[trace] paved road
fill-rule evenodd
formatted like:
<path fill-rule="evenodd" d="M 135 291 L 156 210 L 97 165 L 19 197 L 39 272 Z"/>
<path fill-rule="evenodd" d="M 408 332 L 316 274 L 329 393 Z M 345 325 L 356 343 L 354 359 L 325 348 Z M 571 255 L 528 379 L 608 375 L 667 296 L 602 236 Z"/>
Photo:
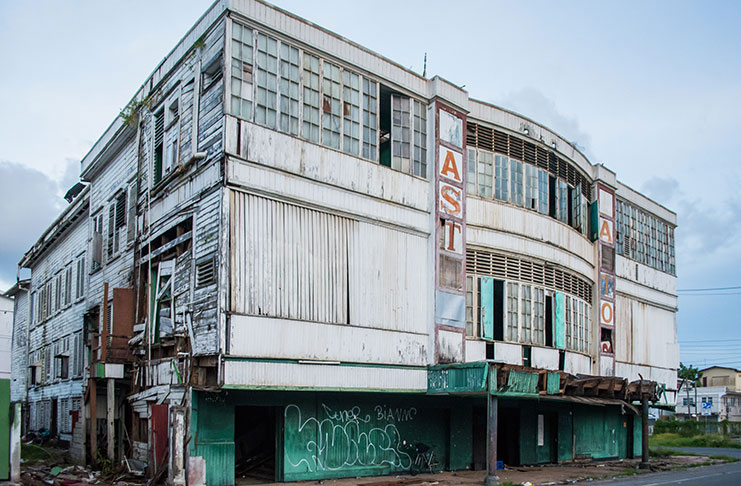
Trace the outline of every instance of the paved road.
<path fill-rule="evenodd" d="M 655 486 L 674 485 L 689 486 L 720 486 L 741 485 L 741 462 L 700 467 L 668 472 L 654 473 L 627 478 L 603 481 L 596 481 L 590 484 L 616 486 Z M 741 449 L 691 448 L 671 448 L 683 451 L 705 455 L 727 455 L 741 459 Z"/>

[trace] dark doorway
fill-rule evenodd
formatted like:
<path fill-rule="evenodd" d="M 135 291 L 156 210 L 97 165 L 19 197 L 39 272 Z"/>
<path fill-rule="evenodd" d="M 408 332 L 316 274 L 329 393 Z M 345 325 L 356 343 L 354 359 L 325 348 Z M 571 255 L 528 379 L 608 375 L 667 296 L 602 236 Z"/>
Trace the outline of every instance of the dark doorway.
<path fill-rule="evenodd" d="M 504 316 L 505 312 L 504 289 L 504 281 L 500 280 L 494 280 L 494 294 L 493 298 L 494 304 L 494 340 L 504 341 Z"/>
<path fill-rule="evenodd" d="M 558 413 L 552 412 L 548 414 L 547 413 L 546 418 L 548 421 L 550 433 L 550 440 L 551 442 L 549 462 L 552 463 L 558 463 Z"/>
<path fill-rule="evenodd" d="M 520 438 L 520 410 L 517 408 L 504 408 L 500 406 L 499 409 L 498 419 L 497 458 L 502 461 L 505 465 L 512 466 L 520 466 L 519 452 Z"/>
<path fill-rule="evenodd" d="M 626 418 L 627 425 L 626 428 L 626 446 L 627 444 L 626 458 L 634 458 L 634 414 L 628 414 Z"/>
<path fill-rule="evenodd" d="M 241 484 L 253 484 L 268 483 L 276 481 L 275 466 L 276 432 L 276 409 L 272 407 L 238 406 L 235 410 L 235 479 Z"/>
<path fill-rule="evenodd" d="M 473 442 L 473 470 L 485 470 L 487 462 L 487 411 L 486 407 L 474 407 L 473 410 L 472 424 L 473 428 L 472 434 Z"/>
<path fill-rule="evenodd" d="M 57 421 L 57 399 L 52 399 L 50 409 L 51 407 L 50 414 L 50 427 L 49 431 L 50 433 L 50 437 L 57 437 L 58 432 Z"/>

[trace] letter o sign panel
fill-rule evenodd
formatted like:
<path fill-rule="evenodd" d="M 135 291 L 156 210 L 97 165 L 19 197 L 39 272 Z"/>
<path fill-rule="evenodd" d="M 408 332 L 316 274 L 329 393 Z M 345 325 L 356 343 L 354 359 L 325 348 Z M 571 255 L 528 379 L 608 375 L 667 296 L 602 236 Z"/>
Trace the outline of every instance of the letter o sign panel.
<path fill-rule="evenodd" d="M 602 325 L 610 326 L 614 326 L 614 306 L 612 302 L 602 301 L 600 305 L 600 321 Z"/>

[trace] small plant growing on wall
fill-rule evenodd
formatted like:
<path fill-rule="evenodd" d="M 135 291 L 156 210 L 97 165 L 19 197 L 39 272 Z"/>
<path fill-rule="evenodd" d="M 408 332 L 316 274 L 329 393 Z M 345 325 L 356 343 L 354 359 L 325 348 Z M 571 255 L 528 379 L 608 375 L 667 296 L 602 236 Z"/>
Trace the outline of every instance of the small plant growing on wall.
<path fill-rule="evenodd" d="M 126 125 L 130 127 L 136 127 L 139 121 L 140 110 L 147 109 L 151 106 L 151 97 L 147 96 L 141 100 L 133 100 L 121 111 L 119 116 L 121 117 Z"/>

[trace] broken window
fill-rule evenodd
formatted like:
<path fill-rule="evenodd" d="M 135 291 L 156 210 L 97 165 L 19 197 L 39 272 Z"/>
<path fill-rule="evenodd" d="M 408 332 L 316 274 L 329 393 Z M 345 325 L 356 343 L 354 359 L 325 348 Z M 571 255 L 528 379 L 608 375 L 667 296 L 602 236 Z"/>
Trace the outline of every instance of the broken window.
<path fill-rule="evenodd" d="M 508 282 L 507 287 L 507 339 L 512 342 L 518 342 L 518 306 L 519 284 L 515 282 Z"/>
<path fill-rule="evenodd" d="M 77 258 L 76 279 L 76 285 L 75 300 L 82 298 L 84 294 L 85 270 L 85 255 Z"/>
<path fill-rule="evenodd" d="M 65 307 L 71 304 L 72 298 L 72 266 L 68 265 L 65 271 L 64 286 L 64 305 Z"/>
<path fill-rule="evenodd" d="M 605 328 L 601 328 L 600 349 L 602 353 L 613 354 L 613 347 L 612 330 Z"/>
<path fill-rule="evenodd" d="M 426 134 L 427 116 L 427 110 L 426 105 L 414 99 L 414 123 L 413 127 L 414 131 L 414 146 L 412 174 L 419 177 L 426 178 L 427 176 Z"/>
<path fill-rule="evenodd" d="M 119 252 L 121 239 L 125 241 L 126 235 L 122 234 L 122 230 L 126 230 L 126 190 L 119 192 L 109 206 L 108 219 L 107 248 L 107 256 L 109 260 Z"/>
<path fill-rule="evenodd" d="M 55 292 L 54 295 L 54 302 L 53 313 L 55 313 L 60 310 L 61 310 L 63 302 L 62 300 L 63 298 L 62 294 L 63 286 L 63 275 L 60 273 L 56 275 L 54 285 Z"/>
<path fill-rule="evenodd" d="M 322 67 L 322 144 L 335 149 L 340 149 L 341 115 L 341 78 L 339 66 L 323 60 Z"/>
<path fill-rule="evenodd" d="M 525 206 L 529 209 L 538 210 L 538 168 L 529 164 L 525 165 L 526 170 L 525 193 Z"/>
<path fill-rule="evenodd" d="M 377 160 L 377 131 L 378 127 L 377 118 L 377 83 L 363 77 L 363 144 L 362 157 L 375 161 Z"/>
<path fill-rule="evenodd" d="M 253 78 L 253 31 L 235 22 L 232 25 L 232 33 L 231 54 L 232 58 L 231 69 L 231 97 L 230 106 L 232 115 L 247 120 L 252 120 Z"/>
<path fill-rule="evenodd" d="M 572 306 L 572 300 L 570 296 L 565 296 L 565 341 L 566 341 L 565 345 L 567 349 L 574 349 L 573 342 L 573 321 L 571 312 Z"/>
<path fill-rule="evenodd" d="M 56 378 L 65 379 L 69 377 L 69 356 L 60 355 L 55 358 L 56 362 L 55 364 L 56 370 Z"/>
<path fill-rule="evenodd" d="M 153 174 L 153 185 L 157 184 L 162 180 L 163 174 L 164 142 L 165 118 L 164 113 L 164 109 L 160 109 L 154 113 L 154 137 L 153 135 L 154 143 Z"/>
<path fill-rule="evenodd" d="M 279 129 L 284 132 L 294 135 L 298 135 L 299 125 L 299 82 L 300 78 L 299 55 L 299 50 L 293 47 L 281 42 L 280 53 L 280 82 L 279 86 L 280 100 L 280 114 Z"/>
<path fill-rule="evenodd" d="M 255 118 L 255 122 L 266 127 L 276 129 L 277 107 L 278 46 L 276 40 L 259 32 L 257 39 L 257 83 Z"/>
<path fill-rule="evenodd" d="M 317 143 L 319 142 L 320 110 L 320 62 L 319 58 L 310 54 L 304 53 L 303 60 L 303 119 L 302 136 L 308 140 Z"/>
<path fill-rule="evenodd" d="M 465 308 L 466 316 L 466 335 L 471 337 L 475 336 L 474 331 L 474 278 L 477 283 L 478 281 L 478 277 L 468 276 L 466 278 L 466 310 Z"/>
<path fill-rule="evenodd" d="M 474 148 L 468 147 L 467 150 L 466 170 L 467 174 L 467 195 L 473 195 L 477 193 L 477 181 L 476 176 L 477 172 L 476 149 Z"/>
<path fill-rule="evenodd" d="M 521 314 L 522 320 L 521 333 L 520 338 L 521 342 L 530 343 L 532 340 L 531 334 L 532 314 L 532 287 L 529 285 L 522 285 Z"/>
<path fill-rule="evenodd" d="M 477 162 L 478 170 L 478 195 L 490 199 L 493 195 L 493 153 L 479 149 Z"/>
<path fill-rule="evenodd" d="M 544 289 L 535 287 L 533 293 L 533 344 L 545 345 L 545 294 Z"/>
<path fill-rule="evenodd" d="M 510 159 L 510 183 L 511 181 L 510 202 L 523 207 L 523 163 L 514 159 Z"/>
<path fill-rule="evenodd" d="M 542 169 L 538 169 L 538 205 L 537 210 L 542 214 L 549 215 L 549 180 L 548 173 Z"/>
<path fill-rule="evenodd" d="M 353 155 L 359 155 L 360 147 L 360 76 L 345 69 L 342 74 L 343 82 L 343 151 Z"/>
<path fill-rule="evenodd" d="M 220 52 L 203 65 L 201 73 L 201 84 L 200 88 L 202 93 L 209 89 L 221 78 L 222 72 L 222 54 Z"/>
<path fill-rule="evenodd" d="M 391 168 L 407 173 L 410 173 L 410 98 L 399 94 L 391 94 L 392 114 L 392 127 L 391 131 L 392 147 L 392 153 Z"/>
<path fill-rule="evenodd" d="M 566 183 L 562 180 L 558 179 L 557 183 L 558 197 L 558 219 L 562 222 L 568 224 L 568 188 Z"/>
<path fill-rule="evenodd" d="M 504 201 L 508 201 L 509 171 L 509 162 L 508 157 L 496 154 L 495 157 L 495 179 L 494 196 L 497 200 Z"/>
<path fill-rule="evenodd" d="M 170 98 L 167 102 L 165 116 L 165 132 L 164 136 L 165 150 L 165 157 L 162 178 L 174 170 L 178 163 L 179 157 L 179 95 Z"/>

